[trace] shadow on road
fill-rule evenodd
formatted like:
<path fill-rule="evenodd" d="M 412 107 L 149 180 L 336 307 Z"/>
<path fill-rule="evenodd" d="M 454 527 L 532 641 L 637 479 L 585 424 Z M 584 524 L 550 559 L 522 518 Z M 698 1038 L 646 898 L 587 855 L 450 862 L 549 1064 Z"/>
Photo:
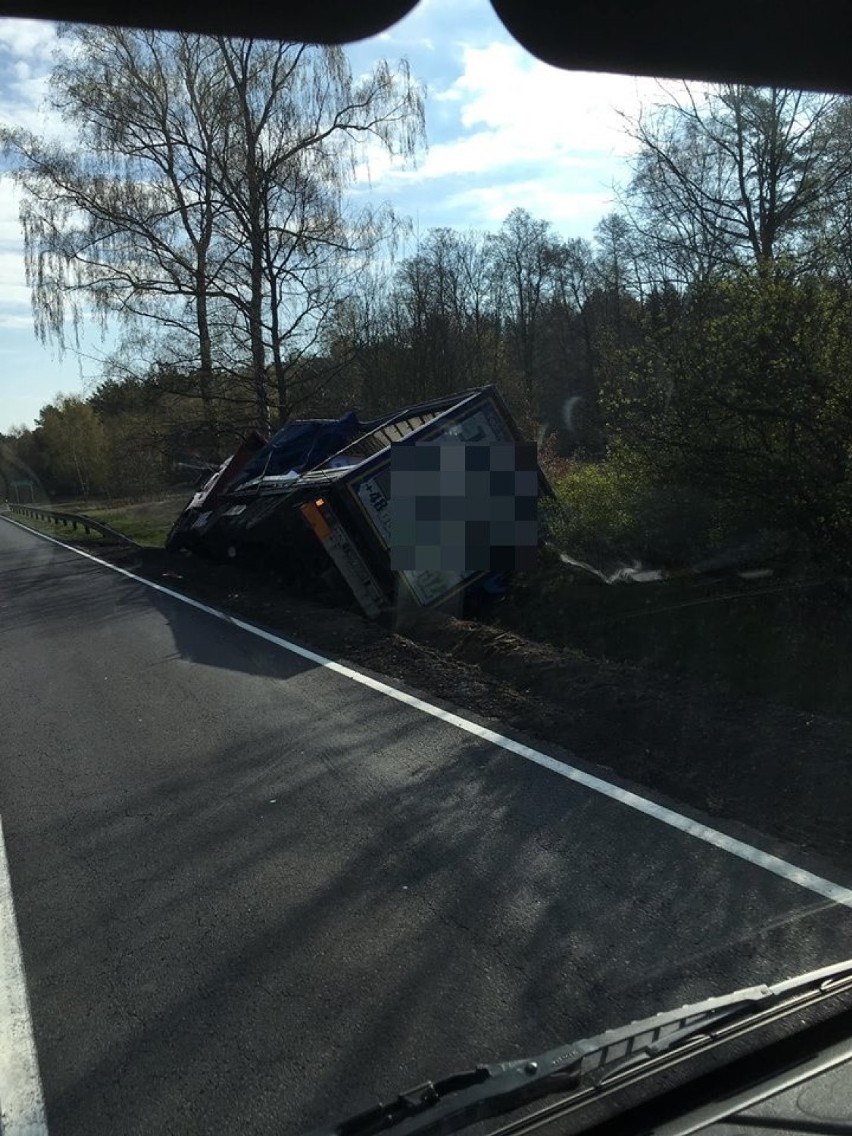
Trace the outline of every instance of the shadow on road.
<path fill-rule="evenodd" d="M 145 607 L 145 597 L 137 592 L 118 595 L 111 581 L 105 579 L 102 568 L 83 558 L 71 555 L 45 542 L 41 541 L 23 549 L 18 545 L 0 544 L 0 636 L 29 629 L 38 634 L 44 631 L 59 631 L 69 627 L 96 627 L 106 621 L 121 618 Z"/>
<path fill-rule="evenodd" d="M 23 546 L 12 530 L 13 544 L 0 543 L 0 639 L 25 632 L 46 643 L 51 637 L 61 637 L 67 643 L 70 632 L 94 637 L 101 629 L 113 633 L 125 620 L 143 620 L 153 610 L 160 614 L 168 626 L 174 648 L 168 655 L 204 665 L 251 674 L 286 679 L 316 665 L 291 653 L 286 653 L 173 597 L 42 541 L 34 542 L 25 533 Z M 89 639 L 93 651 L 98 649 L 97 637 Z M 141 622 L 139 636 L 151 632 Z"/>
<path fill-rule="evenodd" d="M 427 747 L 410 745 L 411 718 L 392 710 L 371 726 L 371 743 L 318 724 L 315 738 L 268 733 L 212 748 L 114 799 L 75 803 L 45 840 L 52 852 L 17 896 L 24 913 L 55 870 L 60 876 L 53 938 L 38 943 L 29 961 L 40 1053 L 50 1072 L 49 1118 L 62 1133 L 89 1131 L 110 1123 L 128 1131 L 126 1109 L 142 1131 L 171 1131 L 175 1094 L 192 1103 L 194 1131 L 299 1131 L 417 1082 L 483 1060 L 513 1057 L 738 985 L 777 978 L 844 955 L 850 915 L 786 883 L 462 736 L 453 755 L 430 761 Z M 56 982 L 76 960 L 79 976 L 62 1022 L 38 1018 Z M 75 1038 L 75 1064 L 59 1073 Z"/>

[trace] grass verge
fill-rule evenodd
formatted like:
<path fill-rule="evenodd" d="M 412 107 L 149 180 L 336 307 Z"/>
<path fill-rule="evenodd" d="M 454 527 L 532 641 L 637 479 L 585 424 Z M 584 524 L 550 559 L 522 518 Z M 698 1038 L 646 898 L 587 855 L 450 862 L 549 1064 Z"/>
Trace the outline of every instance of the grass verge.
<path fill-rule="evenodd" d="M 588 657 L 632 665 L 704 682 L 720 683 L 734 693 L 776 701 L 806 710 L 852 717 L 852 674 L 847 662 L 852 655 L 852 611 L 848 602 L 848 587 L 840 580 L 788 573 L 749 583 L 734 577 L 696 577 L 659 583 L 603 585 L 579 579 L 554 556 L 544 554 L 536 571 L 520 578 L 494 614 L 493 624 L 536 642 L 582 653 Z"/>
<path fill-rule="evenodd" d="M 52 504 L 53 509 L 86 515 L 109 526 L 143 547 L 163 547 L 165 539 L 175 520 L 186 504 L 189 495 L 185 490 L 178 494 L 170 494 L 146 501 L 136 501 L 92 502 L 79 500 Z"/>

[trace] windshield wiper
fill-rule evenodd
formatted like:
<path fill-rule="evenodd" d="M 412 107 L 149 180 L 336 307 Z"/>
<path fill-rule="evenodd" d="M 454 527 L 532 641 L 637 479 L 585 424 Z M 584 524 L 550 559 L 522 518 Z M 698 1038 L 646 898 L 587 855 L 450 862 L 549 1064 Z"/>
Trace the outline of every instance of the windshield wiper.
<path fill-rule="evenodd" d="M 852 989 L 852 959 L 772 985 L 759 985 L 709 999 L 651 1017 L 520 1060 L 484 1065 L 418 1086 L 315 1134 L 319 1136 L 368 1136 L 393 1130 L 395 1136 L 423 1136 L 439 1129 L 443 1134 L 516 1110 L 536 1100 L 557 1094 L 585 1092 L 590 1098 L 676 1054 L 690 1054 L 718 1041 L 722 1035 L 740 1026 L 818 998 L 824 998 Z"/>

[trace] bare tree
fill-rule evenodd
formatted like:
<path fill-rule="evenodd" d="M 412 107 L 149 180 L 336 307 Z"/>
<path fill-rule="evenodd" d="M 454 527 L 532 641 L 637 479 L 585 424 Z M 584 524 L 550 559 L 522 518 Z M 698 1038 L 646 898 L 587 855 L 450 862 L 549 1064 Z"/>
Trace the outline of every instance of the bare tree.
<path fill-rule="evenodd" d="M 63 32 L 68 48 L 51 77 L 52 102 L 76 140 L 74 147 L 40 139 L 21 131 L 6 131 L 2 140 L 15 162 L 15 176 L 24 190 L 21 211 L 25 240 L 27 278 L 32 291 L 37 334 L 63 343 L 67 320 L 77 328 L 93 309 L 104 322 L 115 315 L 127 325 L 143 319 L 149 327 L 189 341 L 190 369 L 197 374 L 201 398 L 209 412 L 213 365 L 208 304 L 219 267 L 215 237 L 221 206 L 214 196 L 213 159 L 220 146 L 227 99 L 226 83 L 210 68 L 211 44 L 200 37 L 116 28 L 71 27 Z"/>
<path fill-rule="evenodd" d="M 840 97 L 776 88 L 757 89 L 739 85 L 724 85 L 702 94 L 684 83 L 681 97 L 638 118 L 629 128 L 640 146 L 626 200 L 632 218 L 655 252 L 660 277 L 681 284 L 710 279 L 715 273 L 746 263 L 765 265 L 783 256 L 797 256 L 799 265 L 807 267 L 814 223 L 826 203 L 852 174 L 852 151 L 834 144 L 837 116 L 845 100 Z"/>
<path fill-rule="evenodd" d="M 369 144 L 412 158 L 425 137 L 422 94 L 403 62 L 395 70 L 383 61 L 367 77 L 354 81 L 342 49 L 97 27 L 72 27 L 64 32 L 69 47 L 52 78 L 52 99 L 73 139 L 73 144 L 38 139 L 21 131 L 4 131 L 2 139 L 24 193 L 22 207 L 28 276 L 39 335 L 62 344 L 68 321 L 77 327 L 93 308 L 105 323 L 114 317 L 163 331 L 167 356 L 194 360 L 203 398 L 209 403 L 213 371 L 252 376 L 258 425 L 271 427 L 273 389 L 280 417 L 288 415 L 287 371 L 314 342 L 320 323 L 371 251 L 392 229 L 392 214 L 382 209 L 351 212 L 344 200 Z"/>
<path fill-rule="evenodd" d="M 318 340 L 322 324 L 374 248 L 392 232 L 392 213 L 368 209 L 356 213 L 345 206 L 344 193 L 357 175 L 359 157 L 370 142 L 401 158 L 413 159 L 424 138 L 423 97 L 404 62 L 394 71 L 384 62 L 356 83 L 341 48 L 218 39 L 218 47 L 234 101 L 234 113 L 217 175 L 228 216 L 226 235 L 232 250 L 229 260 L 229 297 L 240 316 L 248 342 L 261 422 L 269 415 L 268 369 L 271 365 L 279 414 L 285 419 L 289 410 L 288 373 Z"/>
<path fill-rule="evenodd" d="M 534 219 L 525 209 L 515 207 L 491 240 L 494 287 L 498 310 L 506 316 L 504 329 L 513 345 L 516 362 L 520 373 L 522 394 L 528 414 L 535 414 L 538 391 L 537 354 L 541 313 L 554 279 L 554 271 L 559 260 L 554 233 L 548 221 Z"/>

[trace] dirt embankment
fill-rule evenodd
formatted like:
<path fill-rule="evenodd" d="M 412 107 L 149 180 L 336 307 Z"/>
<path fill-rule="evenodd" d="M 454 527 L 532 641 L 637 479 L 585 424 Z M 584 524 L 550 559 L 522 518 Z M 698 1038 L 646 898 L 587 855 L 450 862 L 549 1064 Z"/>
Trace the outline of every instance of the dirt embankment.
<path fill-rule="evenodd" d="M 560 745 L 578 759 L 727 822 L 740 823 L 816 856 L 816 862 L 852 869 L 852 777 L 852 723 L 844 718 L 811 713 L 749 696 L 737 697 L 717 684 L 589 657 L 578 652 L 531 642 L 492 625 L 451 619 L 426 618 L 403 633 L 390 631 L 362 618 L 358 612 L 310 600 L 283 589 L 274 575 L 149 548 L 101 550 L 101 555 L 144 576 L 276 630 L 310 648 L 370 670 L 489 720 L 501 729 Z"/>

